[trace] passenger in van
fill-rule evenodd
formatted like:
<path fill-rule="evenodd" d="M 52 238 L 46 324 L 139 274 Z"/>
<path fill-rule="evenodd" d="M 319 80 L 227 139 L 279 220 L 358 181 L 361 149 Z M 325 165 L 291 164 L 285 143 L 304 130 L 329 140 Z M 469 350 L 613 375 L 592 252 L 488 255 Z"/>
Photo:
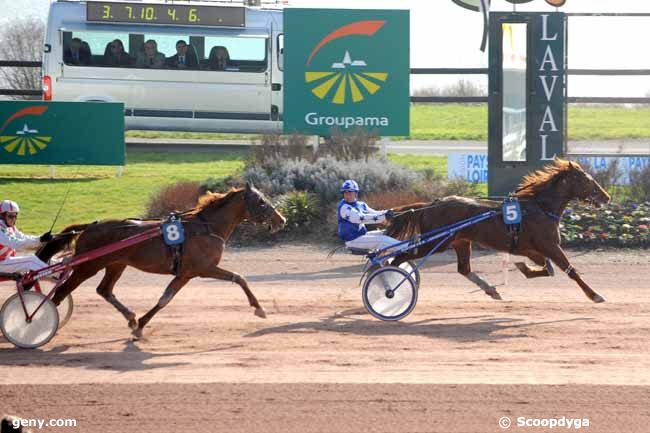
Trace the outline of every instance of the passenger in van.
<path fill-rule="evenodd" d="M 189 45 L 183 40 L 179 40 L 176 44 L 176 49 L 177 53 L 173 56 L 166 59 L 166 63 L 168 67 L 172 68 L 183 69 L 193 69 L 197 68 L 198 64 L 198 59 L 195 51 L 193 46 Z"/>
<path fill-rule="evenodd" d="M 103 62 L 104 66 L 115 67 L 120 67 L 131 66 L 133 63 L 133 58 L 126 53 L 124 49 L 124 45 L 120 39 L 116 39 L 107 44 L 104 54 Z"/>
<path fill-rule="evenodd" d="M 73 38 L 69 46 L 64 52 L 64 63 L 72 65 L 90 65 L 91 55 L 90 49 L 87 43 L 78 38 Z"/>
<path fill-rule="evenodd" d="M 144 47 L 144 51 L 137 54 L 136 67 L 141 68 L 163 68 L 165 63 L 165 58 L 164 54 L 157 51 L 157 45 L 156 41 L 150 39 L 145 42 Z"/>
<path fill-rule="evenodd" d="M 208 69 L 212 70 L 225 71 L 235 71 L 239 69 L 232 65 L 230 59 L 229 53 L 226 47 L 222 46 L 214 46 L 211 50 L 209 55 L 208 64 Z"/>

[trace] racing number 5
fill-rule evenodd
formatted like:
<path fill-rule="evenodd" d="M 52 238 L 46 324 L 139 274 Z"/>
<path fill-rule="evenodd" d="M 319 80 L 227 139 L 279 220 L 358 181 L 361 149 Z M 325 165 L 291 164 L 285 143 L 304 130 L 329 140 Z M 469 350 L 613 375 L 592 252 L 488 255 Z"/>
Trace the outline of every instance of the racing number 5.
<path fill-rule="evenodd" d="M 514 221 L 518 218 L 517 207 L 516 205 L 507 205 L 506 208 L 507 219 L 510 221 Z"/>

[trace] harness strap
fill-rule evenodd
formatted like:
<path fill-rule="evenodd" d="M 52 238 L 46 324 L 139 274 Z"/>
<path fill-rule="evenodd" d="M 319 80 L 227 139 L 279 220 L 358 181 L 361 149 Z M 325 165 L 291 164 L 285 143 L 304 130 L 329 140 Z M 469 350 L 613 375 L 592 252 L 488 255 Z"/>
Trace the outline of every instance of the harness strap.
<path fill-rule="evenodd" d="M 549 211 L 544 211 L 545 214 L 550 218 L 557 222 L 560 222 L 561 220 L 561 216 Z"/>

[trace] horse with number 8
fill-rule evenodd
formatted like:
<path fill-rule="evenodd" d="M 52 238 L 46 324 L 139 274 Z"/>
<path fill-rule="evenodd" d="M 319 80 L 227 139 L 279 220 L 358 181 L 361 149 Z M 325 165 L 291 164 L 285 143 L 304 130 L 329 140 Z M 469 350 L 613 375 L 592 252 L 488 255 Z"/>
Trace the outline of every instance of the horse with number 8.
<path fill-rule="evenodd" d="M 247 184 L 245 189 L 234 189 L 225 194 L 208 193 L 200 198 L 197 206 L 193 209 L 183 213 L 176 219 L 179 225 L 163 225 L 163 236 L 156 236 L 135 245 L 115 251 L 74 267 L 70 276 L 57 290 L 52 300 L 57 305 L 82 283 L 104 268 L 106 272 L 97 289 L 98 293 L 124 315 L 135 338 L 140 338 L 147 323 L 192 279 L 198 277 L 225 280 L 238 284 L 244 291 L 257 316 L 264 318 L 266 314 L 243 277 L 218 266 L 223 254 L 227 241 L 237 226 L 246 219 L 255 223 L 268 224 L 270 232 L 278 232 L 287 221 L 254 186 Z M 149 311 L 137 320 L 135 313 L 120 302 L 113 293 L 114 286 L 128 266 L 150 273 L 174 275 L 157 304 Z M 74 257 L 147 231 L 161 224 L 158 220 L 112 220 L 101 222 L 67 227 L 64 232 L 82 231 L 75 239 Z M 182 222 L 184 233 L 179 265 L 175 266 L 173 255 L 164 240 L 177 241 L 182 237 L 179 228 Z M 62 249 L 67 245 L 58 244 L 56 249 Z M 70 245 L 72 239 L 67 239 L 65 244 Z"/>

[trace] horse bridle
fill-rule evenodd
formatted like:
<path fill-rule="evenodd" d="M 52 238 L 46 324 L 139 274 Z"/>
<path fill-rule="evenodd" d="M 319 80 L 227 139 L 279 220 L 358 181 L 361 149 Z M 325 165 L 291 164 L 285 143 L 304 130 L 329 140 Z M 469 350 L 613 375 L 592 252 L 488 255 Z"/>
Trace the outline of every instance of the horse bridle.
<path fill-rule="evenodd" d="M 274 211 L 273 207 L 262 198 L 251 190 L 247 190 L 245 193 L 244 198 L 247 211 L 250 216 L 252 221 L 256 223 L 264 223 L 270 219 Z M 265 204 L 263 205 L 265 206 L 255 205 L 254 200 L 258 199 L 264 200 Z"/>

